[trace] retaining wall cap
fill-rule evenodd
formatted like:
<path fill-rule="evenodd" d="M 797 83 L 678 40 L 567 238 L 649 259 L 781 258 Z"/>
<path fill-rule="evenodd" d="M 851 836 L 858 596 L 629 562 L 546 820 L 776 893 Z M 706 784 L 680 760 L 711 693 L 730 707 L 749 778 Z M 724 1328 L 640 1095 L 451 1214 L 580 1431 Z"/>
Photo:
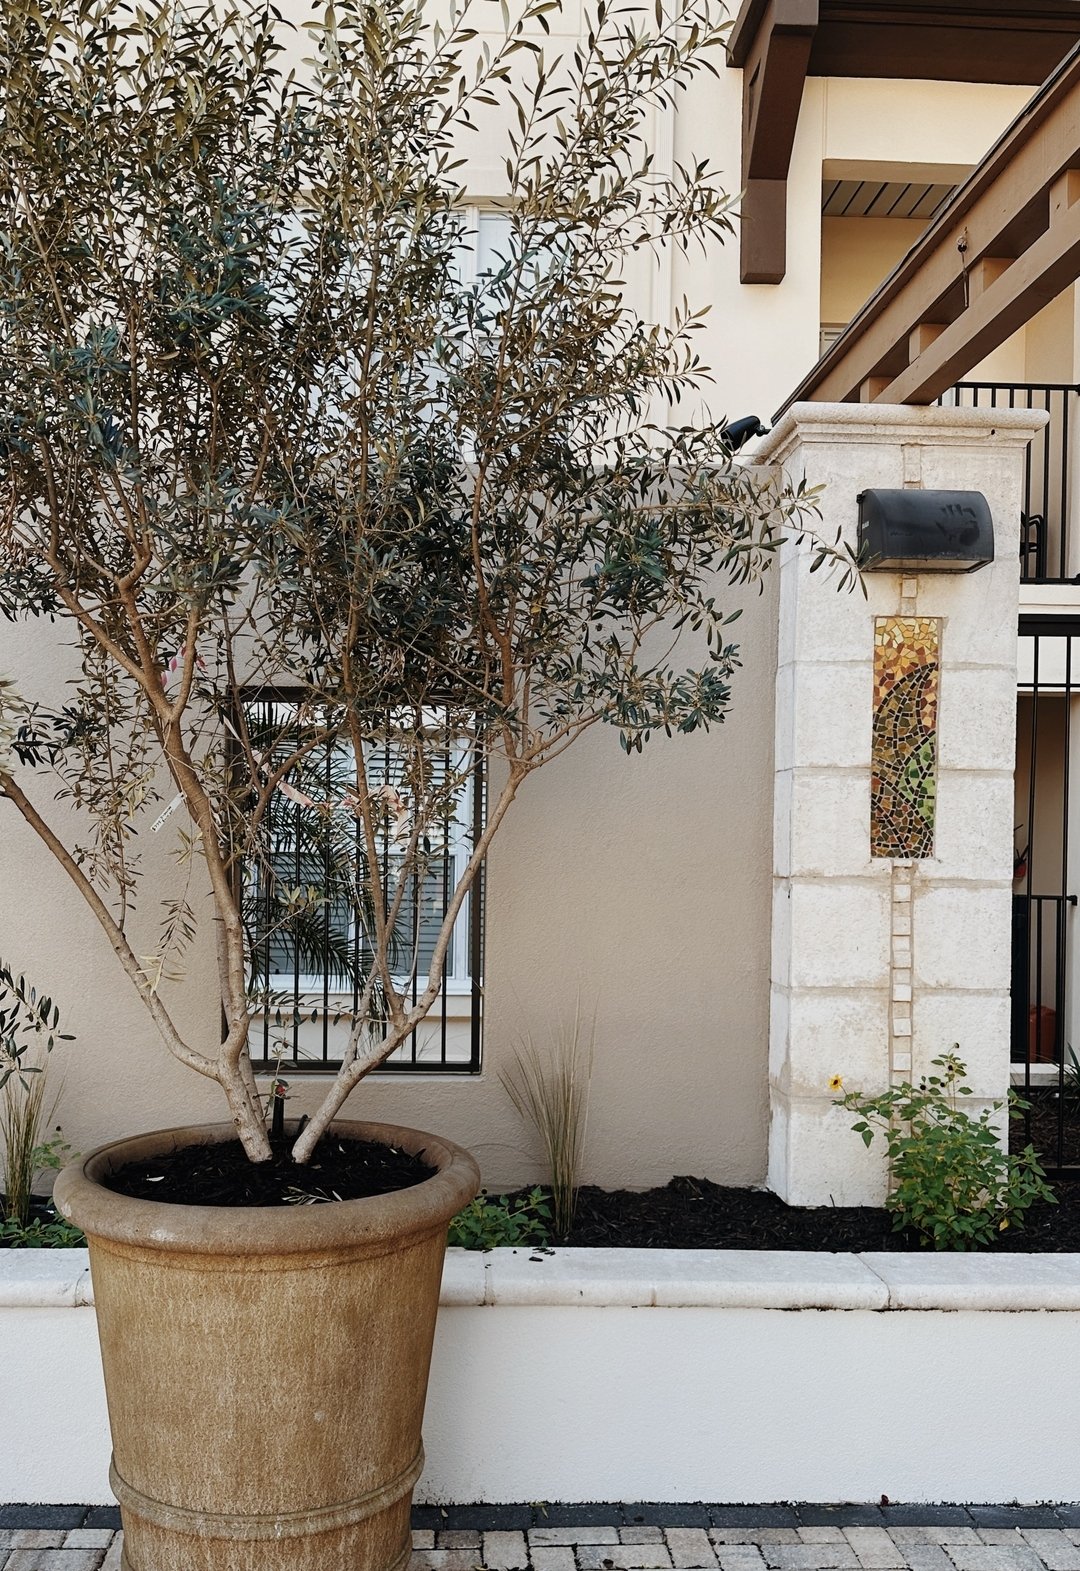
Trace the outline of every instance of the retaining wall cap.
<path fill-rule="evenodd" d="M 1080 1254 L 985 1255 L 892 1253 L 830 1254 L 821 1252 L 588 1249 L 525 1250 L 499 1249 L 484 1253 L 453 1249 L 447 1252 L 440 1303 L 445 1307 L 517 1306 L 668 1307 L 873 1310 L 1080 1311 Z M 73 1308 L 93 1305 L 86 1249 L 65 1250 L 0 1250 L 0 1308 Z"/>
<path fill-rule="evenodd" d="M 444 1264 L 440 1296 L 440 1305 L 459 1307 L 482 1306 L 485 1302 L 487 1273 L 486 1266 L 487 1256 L 480 1252 L 455 1248 L 447 1251 Z"/>
<path fill-rule="evenodd" d="M 638 1307 L 801 1308 L 885 1309 L 889 1296 L 881 1280 L 854 1255 L 803 1252 L 597 1249 L 566 1249 L 547 1252 L 501 1249 L 488 1255 L 488 1304 L 577 1305 Z"/>
<path fill-rule="evenodd" d="M 91 1303 L 87 1249 L 37 1250 L 5 1250 L 0 1251 L 0 1308 L 64 1308 L 83 1307 Z"/>
<path fill-rule="evenodd" d="M 1080 1254 L 1013 1254 L 992 1256 L 976 1254 L 938 1253 L 866 1253 L 859 1257 L 887 1286 L 889 1309 L 1016 1311 L 1080 1309 Z"/>

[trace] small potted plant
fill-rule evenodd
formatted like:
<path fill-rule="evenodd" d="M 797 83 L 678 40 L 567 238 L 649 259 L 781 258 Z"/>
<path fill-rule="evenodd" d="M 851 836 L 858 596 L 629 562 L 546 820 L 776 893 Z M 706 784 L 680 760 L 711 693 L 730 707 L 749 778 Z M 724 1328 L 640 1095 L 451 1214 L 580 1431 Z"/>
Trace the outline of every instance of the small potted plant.
<path fill-rule="evenodd" d="M 600 721 L 634 754 L 656 730 L 688 734 L 723 718 L 737 657 L 718 590 L 754 579 L 813 500 L 735 467 L 720 424 L 674 424 L 671 411 L 700 378 L 692 315 L 653 329 L 621 297 L 620 260 L 643 248 L 723 237 L 730 205 L 704 164 L 658 175 L 643 140 L 649 116 L 710 60 L 725 26 L 712 0 L 680 0 L 648 29 L 616 6 L 596 13 L 596 47 L 549 70 L 538 47 L 554 0 L 531 0 L 485 53 L 464 15 L 445 30 L 414 0 L 379 8 L 343 0 L 306 24 L 310 60 L 284 75 L 285 26 L 271 9 L 100 0 L 2 0 L 6 152 L 2 191 L 0 439 L 8 504 L 0 521 L 0 615 L 52 621 L 79 664 L 66 700 L 11 678 L 0 686 L 0 800 L 64 871 L 168 1053 L 221 1088 L 228 1122 L 134 1136 L 95 1151 L 60 1176 L 56 1204 L 88 1234 L 114 1444 L 113 1475 L 131 1571 L 306 1571 L 403 1565 L 447 1222 L 478 1189 L 476 1163 L 428 1133 L 342 1120 L 345 1099 L 406 1042 L 438 997 L 455 924 L 513 801 L 533 774 Z M 275 1130 L 251 1060 L 252 1019 L 284 1006 L 257 954 L 272 939 L 300 951 L 333 905 L 348 986 L 342 1060 L 309 1120 Z M 508 199 L 501 251 L 484 277 L 465 269 L 458 150 L 501 93 L 528 105 L 505 138 Z M 423 959 L 410 916 L 461 793 L 480 775 L 491 789 Z M 215 989 L 223 1023 L 217 1041 L 186 1038 L 174 1002 L 190 987 Z M 175 835 L 176 877 L 144 875 L 137 837 L 149 827 Z M 284 877 L 277 858 L 283 834 L 317 853 L 318 876 Z M 161 906 L 155 953 L 134 936 L 136 894 Z M 215 938 L 213 982 L 190 957 L 204 922 Z M 680 664 L 672 643 L 690 635 L 694 652 Z"/>

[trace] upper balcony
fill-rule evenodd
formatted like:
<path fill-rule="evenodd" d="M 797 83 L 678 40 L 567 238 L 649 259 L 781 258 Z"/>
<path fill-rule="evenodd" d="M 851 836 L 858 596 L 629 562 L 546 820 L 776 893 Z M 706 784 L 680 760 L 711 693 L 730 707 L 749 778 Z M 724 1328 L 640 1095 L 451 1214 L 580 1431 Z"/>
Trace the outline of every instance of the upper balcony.
<path fill-rule="evenodd" d="M 1039 86 L 1080 39 L 1080 9 L 1075 0 L 743 0 L 729 40 L 729 65 L 743 71 L 741 282 L 776 285 L 786 274 L 787 179 L 805 83 L 807 76 L 873 78 Z"/>

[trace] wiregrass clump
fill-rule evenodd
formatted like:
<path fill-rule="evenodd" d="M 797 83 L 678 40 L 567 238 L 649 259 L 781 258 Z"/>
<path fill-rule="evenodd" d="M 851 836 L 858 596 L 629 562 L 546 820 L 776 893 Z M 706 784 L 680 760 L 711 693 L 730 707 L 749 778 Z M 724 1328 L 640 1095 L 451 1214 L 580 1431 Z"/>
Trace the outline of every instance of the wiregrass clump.
<path fill-rule="evenodd" d="M 517 1043 L 513 1065 L 500 1072 L 500 1079 L 518 1114 L 532 1127 L 539 1137 L 550 1172 L 553 1195 L 553 1217 L 556 1234 L 565 1238 L 572 1224 L 584 1148 L 595 1040 L 595 1013 L 585 1029 L 579 1002 L 568 1030 L 559 1025 L 552 1029 L 550 1047 L 546 1052 L 527 1035 Z"/>

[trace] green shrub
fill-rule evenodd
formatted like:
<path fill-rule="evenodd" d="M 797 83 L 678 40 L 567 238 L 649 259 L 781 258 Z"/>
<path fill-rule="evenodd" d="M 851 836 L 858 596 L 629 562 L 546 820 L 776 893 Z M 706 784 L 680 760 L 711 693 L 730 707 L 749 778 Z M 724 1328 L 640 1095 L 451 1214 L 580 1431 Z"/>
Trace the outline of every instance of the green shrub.
<path fill-rule="evenodd" d="M 58 1216 L 50 1204 L 44 1215 L 32 1217 L 24 1223 L 11 1216 L 0 1224 L 0 1248 L 60 1248 L 81 1247 L 85 1245 L 85 1237 L 80 1229 Z"/>
<path fill-rule="evenodd" d="M 933 1060 L 933 1067 L 942 1071 L 922 1079 L 917 1087 L 907 1082 L 872 1098 L 850 1091 L 836 1102 L 860 1117 L 853 1126 L 868 1148 L 877 1133 L 885 1138 L 891 1182 L 886 1208 L 893 1213 L 895 1230 L 911 1228 L 936 1249 L 970 1249 L 986 1245 L 1011 1225 L 1022 1226 L 1022 1214 L 1037 1200 L 1057 1203 L 1031 1144 L 1018 1156 L 1001 1150 L 991 1119 L 1005 1104 L 999 1101 L 973 1118 L 959 1107 L 957 1098 L 973 1094 L 964 1081 L 967 1071 L 955 1051 Z M 1009 1093 L 1010 1117 L 1026 1106 Z"/>
<path fill-rule="evenodd" d="M 448 1244 L 472 1250 L 486 1250 L 508 1246 L 528 1247 L 546 1244 L 549 1237 L 551 1214 L 550 1206 L 541 1189 L 535 1188 L 527 1195 L 516 1198 L 503 1196 L 489 1198 L 485 1190 L 451 1220 Z"/>

